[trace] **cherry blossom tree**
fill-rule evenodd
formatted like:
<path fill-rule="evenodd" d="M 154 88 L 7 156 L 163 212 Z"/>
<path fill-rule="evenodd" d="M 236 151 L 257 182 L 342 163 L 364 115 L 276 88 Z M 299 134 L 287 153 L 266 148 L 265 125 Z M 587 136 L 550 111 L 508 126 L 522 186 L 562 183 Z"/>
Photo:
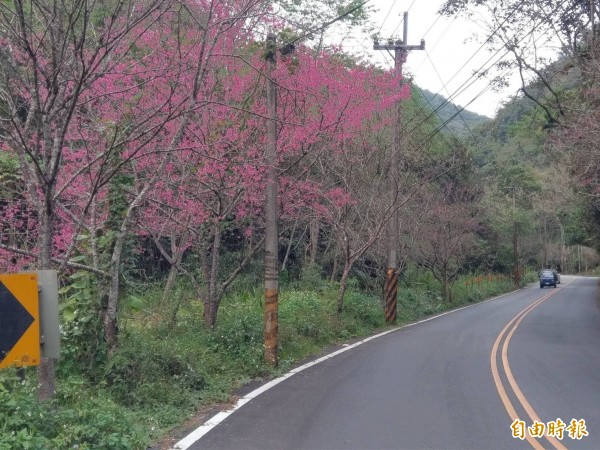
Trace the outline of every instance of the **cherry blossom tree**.
<path fill-rule="evenodd" d="M 11 250 L 14 255 L 25 255 L 36 259 L 35 268 L 49 269 L 55 259 L 53 251 L 63 251 L 71 245 L 68 236 L 76 227 L 59 227 L 59 204 L 62 199 L 61 179 L 69 151 L 76 147 L 69 137 L 74 130 L 75 120 L 84 98 L 105 75 L 113 73 L 127 55 L 113 52 L 126 40 L 134 44 L 142 32 L 162 17 L 169 3 L 161 0 L 149 1 L 133 9 L 128 1 L 115 1 L 112 14 L 99 3 L 76 0 L 71 2 L 50 2 L 33 0 L 26 5 L 20 1 L 0 3 L 0 79 L 2 112 L 0 122 L 1 147 L 18 161 L 20 174 L 24 183 L 24 198 L 35 215 L 36 224 L 35 247 L 30 249 L 12 248 L 4 242 L 0 243 L 5 250 Z M 44 359 L 39 368 L 41 386 L 39 394 L 43 400 L 53 394 L 53 362 Z M 64 235 L 57 240 L 59 228 Z"/>
<path fill-rule="evenodd" d="M 35 214 L 35 248 L 21 249 L 1 242 L 2 247 L 14 254 L 37 258 L 36 268 L 48 268 L 53 263 L 79 268 L 83 267 L 108 279 L 103 331 L 111 349 L 117 345 L 117 315 L 120 287 L 120 273 L 125 241 L 130 235 L 134 219 L 176 152 L 186 148 L 194 148 L 193 121 L 201 109 L 214 102 L 211 97 L 217 86 L 210 71 L 214 59 L 220 55 L 233 55 L 237 37 L 248 35 L 248 28 L 256 25 L 255 15 L 264 12 L 264 1 L 206 1 L 196 2 L 146 2 L 143 7 L 127 9 L 128 2 L 112 3 L 110 11 L 96 2 L 57 3 L 53 13 L 40 2 L 33 3 L 41 19 L 32 24 L 18 1 L 14 8 L 3 5 L 2 41 L 3 45 L 2 100 L 6 106 L 2 119 L 3 149 L 16 157 L 25 185 L 24 198 Z M 85 231 L 90 237 L 91 259 L 88 265 L 74 264 L 69 258 L 78 247 L 78 237 Z M 102 259 L 97 237 L 111 235 L 107 261 Z M 119 203 L 110 190 L 118 191 Z"/>
<path fill-rule="evenodd" d="M 264 229 L 263 214 L 266 168 L 262 153 L 266 137 L 261 127 L 265 112 L 261 73 L 255 70 L 245 70 L 259 67 L 259 55 L 247 55 L 243 58 L 224 58 L 219 71 L 228 75 L 219 78 L 219 91 L 212 96 L 220 101 L 203 109 L 203 114 L 194 121 L 195 152 L 182 151 L 168 164 L 161 180 L 148 198 L 149 205 L 140 221 L 142 228 L 151 234 L 162 255 L 177 269 L 190 278 L 204 304 L 205 322 L 210 327 L 214 327 L 220 302 L 225 290 L 259 249 Z M 280 193 L 279 197 L 282 220 L 296 221 L 313 210 L 322 196 L 322 180 L 312 178 L 312 170 L 317 160 L 340 152 L 339 145 L 366 122 L 380 104 L 378 100 L 389 80 L 386 74 L 373 75 L 371 68 L 349 69 L 334 55 L 326 53 L 316 55 L 301 47 L 294 57 L 283 62 L 276 76 L 280 82 L 281 123 L 279 138 Z M 249 244 L 245 255 L 229 274 L 222 273 L 220 266 L 222 235 L 226 227 L 238 229 Z M 202 267 L 200 279 L 181 264 L 181 254 L 188 247 L 199 255 Z M 161 243 L 167 228 L 170 232 L 171 250 Z M 179 238 L 172 234 L 177 229 Z"/>

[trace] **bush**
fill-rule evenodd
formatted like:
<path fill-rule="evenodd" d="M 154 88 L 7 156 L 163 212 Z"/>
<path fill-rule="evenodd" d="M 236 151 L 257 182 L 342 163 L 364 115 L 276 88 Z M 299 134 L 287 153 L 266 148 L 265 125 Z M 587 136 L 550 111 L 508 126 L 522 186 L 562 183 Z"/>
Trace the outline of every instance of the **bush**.
<path fill-rule="evenodd" d="M 35 373 L 30 369 L 22 382 L 13 370 L 3 371 L 0 377 L 0 450 L 31 449 L 59 449 L 68 448 L 91 449 L 113 449 L 124 450 L 145 448 L 150 436 L 132 421 L 132 415 L 114 402 L 100 390 L 92 393 L 84 388 L 84 383 L 80 380 L 63 380 L 54 399 L 40 404 L 36 399 Z"/>
<path fill-rule="evenodd" d="M 305 290 L 316 291 L 320 292 L 328 288 L 327 281 L 325 281 L 322 275 L 322 271 L 321 267 L 316 264 L 308 264 L 302 268 L 300 280 L 296 284 L 296 288 L 300 290 Z"/>

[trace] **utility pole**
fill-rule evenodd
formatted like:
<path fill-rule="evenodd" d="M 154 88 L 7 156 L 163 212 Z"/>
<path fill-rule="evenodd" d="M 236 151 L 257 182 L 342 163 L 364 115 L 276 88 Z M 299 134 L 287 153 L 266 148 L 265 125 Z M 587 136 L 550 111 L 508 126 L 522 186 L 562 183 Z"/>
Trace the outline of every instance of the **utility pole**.
<path fill-rule="evenodd" d="M 562 223 L 562 222 L 559 221 L 560 237 L 561 242 L 560 247 L 560 258 L 559 256 L 561 272 L 566 272 L 567 270 L 566 266 L 565 253 L 564 227 Z"/>
<path fill-rule="evenodd" d="M 402 103 L 399 99 L 396 104 L 396 124 L 394 128 L 394 146 L 391 153 L 388 175 L 388 186 L 390 199 L 391 215 L 388 225 L 388 261 L 384 291 L 385 301 L 385 315 L 386 323 L 390 324 L 396 322 L 397 306 L 398 264 L 398 253 L 399 227 L 398 212 L 395 206 L 399 193 L 399 179 L 400 157 L 402 142 Z M 375 40 L 374 50 L 394 51 L 395 71 L 402 76 L 403 65 L 406 61 L 409 50 L 424 50 L 426 42 L 422 39 L 420 45 L 407 45 L 408 25 L 408 13 L 404 11 L 403 20 L 403 39 L 382 46 Z M 402 77 L 398 87 L 400 92 L 403 85 Z"/>
<path fill-rule="evenodd" d="M 521 279 L 521 273 L 519 264 L 518 241 L 518 222 L 516 216 L 516 187 L 512 187 L 513 201 L 513 266 L 513 274 L 514 284 L 517 289 L 520 285 Z"/>
<path fill-rule="evenodd" d="M 265 297 L 264 320 L 264 361 L 275 368 L 278 364 L 278 286 L 279 264 L 278 251 L 279 245 L 278 224 L 279 216 L 277 199 L 278 195 L 278 182 L 279 168 L 277 156 L 277 137 L 278 131 L 277 100 L 277 85 L 274 77 L 276 66 L 276 55 L 278 51 L 284 56 L 294 51 L 295 47 L 293 43 L 288 43 L 278 49 L 275 35 L 270 33 L 267 37 L 266 44 L 266 85 L 267 121 L 266 125 L 267 137 L 265 152 L 265 160 L 268 167 L 265 209 L 266 228 L 265 233 Z"/>
<path fill-rule="evenodd" d="M 266 43 L 266 57 L 267 65 L 266 69 L 267 85 L 266 93 L 267 109 L 267 140 L 265 152 L 265 159 L 268 166 L 268 177 L 266 193 L 265 218 L 266 222 L 265 253 L 265 296 L 264 319 L 264 356 L 265 362 L 274 367 L 278 365 L 278 236 L 278 213 L 277 196 L 278 192 L 277 133 L 277 88 L 274 78 L 274 73 L 276 66 L 276 38 L 274 34 L 269 34 Z"/>
<path fill-rule="evenodd" d="M 275 34 L 269 33 L 266 40 L 266 85 L 267 119 L 266 123 L 267 139 L 265 151 L 265 160 L 268 167 L 265 209 L 266 228 L 265 233 L 265 297 L 264 320 L 264 361 L 275 368 L 278 364 L 278 284 L 279 266 L 278 249 L 279 245 L 278 226 L 278 177 L 279 167 L 277 157 L 277 137 L 278 131 L 277 100 L 277 87 L 274 77 L 276 66 L 276 56 L 278 51 L 283 57 L 295 51 L 295 43 L 307 37 L 310 32 L 278 48 Z M 325 24 L 320 29 L 325 28 L 364 6 L 369 1 L 367 0 Z"/>
<path fill-rule="evenodd" d="M 547 240 L 548 242 L 547 235 L 547 221 L 546 212 L 544 211 L 542 212 L 543 216 L 543 260 L 544 268 L 550 268 L 550 267 L 548 260 L 548 245 Z"/>

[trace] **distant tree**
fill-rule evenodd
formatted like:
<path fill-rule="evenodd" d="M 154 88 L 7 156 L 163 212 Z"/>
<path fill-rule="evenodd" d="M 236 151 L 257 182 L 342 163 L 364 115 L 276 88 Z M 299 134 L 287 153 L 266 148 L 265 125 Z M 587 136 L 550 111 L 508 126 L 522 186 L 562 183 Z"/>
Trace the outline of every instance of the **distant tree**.
<path fill-rule="evenodd" d="M 504 86 L 507 78 L 517 71 L 521 79 L 520 91 L 543 111 L 546 117 L 547 125 L 551 127 L 564 120 L 566 114 L 564 93 L 556 82 L 556 74 L 561 68 L 549 66 L 550 60 L 556 56 L 549 53 L 558 47 L 563 60 L 570 60 L 569 64 L 574 64 L 583 67 L 590 56 L 589 48 L 597 40 L 600 12 L 593 1 L 571 0 L 562 1 L 548 0 L 521 1 L 517 0 L 447 0 L 441 8 L 441 14 L 468 16 L 479 21 L 486 30 L 482 41 L 493 48 L 511 55 L 512 59 L 504 59 L 497 64 L 495 83 Z"/>
<path fill-rule="evenodd" d="M 384 235 L 385 227 L 392 214 L 399 214 L 433 174 L 424 172 L 419 179 L 417 172 L 406 168 L 401 171 L 397 184 L 397 190 L 391 198 L 388 187 L 387 178 L 386 154 L 393 150 L 388 146 L 382 148 L 374 144 L 374 129 L 366 129 L 362 138 L 345 142 L 342 151 L 321 162 L 320 167 L 326 177 L 332 182 L 333 186 L 324 192 L 322 221 L 331 225 L 331 231 L 335 236 L 337 252 L 336 259 L 340 257 L 342 266 L 337 306 L 340 313 L 343 309 L 347 282 L 353 267 Z M 411 158 L 408 153 L 403 154 L 407 161 Z"/>
<path fill-rule="evenodd" d="M 562 126 L 552 130 L 548 144 L 549 150 L 557 152 L 562 155 L 570 170 L 575 191 L 578 195 L 580 207 L 584 214 L 580 215 L 579 226 L 583 226 L 590 234 L 590 238 L 586 239 L 582 236 L 578 237 L 576 243 L 588 245 L 599 249 L 598 240 L 600 236 L 600 226 L 598 226 L 600 215 L 600 151 L 597 143 L 600 138 L 600 128 L 598 122 L 600 118 L 600 88 L 598 82 L 600 71 L 600 65 L 596 56 L 587 63 L 583 72 L 581 83 L 571 91 L 568 119 Z M 596 42 L 590 54 L 597 54 L 600 50 L 600 42 Z"/>
<path fill-rule="evenodd" d="M 428 269 L 441 284 L 441 296 L 444 301 L 451 301 L 451 287 L 469 257 L 473 256 L 476 248 L 476 233 L 479 227 L 479 213 L 471 193 L 453 184 L 449 184 L 441 188 L 433 184 L 415 200 L 413 209 L 415 218 L 411 223 L 410 231 L 404 234 L 411 257 L 416 263 Z"/>
<path fill-rule="evenodd" d="M 370 16 L 374 9 L 369 3 L 359 7 L 365 0 L 275 0 L 274 12 L 284 19 L 284 27 L 296 37 L 305 36 L 305 40 L 309 46 L 313 47 L 320 51 L 329 47 L 333 44 L 336 48 L 359 29 L 368 34 L 372 31 L 374 26 L 371 22 Z M 341 16 L 345 17 L 331 26 L 324 26 Z M 347 15 L 345 14 L 349 11 L 354 11 Z M 339 41 L 342 35 L 342 42 Z"/>

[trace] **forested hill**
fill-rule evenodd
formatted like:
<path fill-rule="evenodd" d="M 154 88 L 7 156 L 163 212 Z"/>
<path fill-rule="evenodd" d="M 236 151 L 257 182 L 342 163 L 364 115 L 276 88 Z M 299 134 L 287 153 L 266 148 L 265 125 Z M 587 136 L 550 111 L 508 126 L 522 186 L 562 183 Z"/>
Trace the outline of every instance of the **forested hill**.
<path fill-rule="evenodd" d="M 422 97 L 423 106 L 430 109 L 437 110 L 437 114 L 441 123 L 447 123 L 447 128 L 457 137 L 467 136 L 469 133 L 469 128 L 472 130 L 481 124 L 491 120 L 489 117 L 481 115 L 465 109 L 457 114 L 461 107 L 449 101 L 443 96 L 421 88 L 413 91 L 415 95 Z"/>

